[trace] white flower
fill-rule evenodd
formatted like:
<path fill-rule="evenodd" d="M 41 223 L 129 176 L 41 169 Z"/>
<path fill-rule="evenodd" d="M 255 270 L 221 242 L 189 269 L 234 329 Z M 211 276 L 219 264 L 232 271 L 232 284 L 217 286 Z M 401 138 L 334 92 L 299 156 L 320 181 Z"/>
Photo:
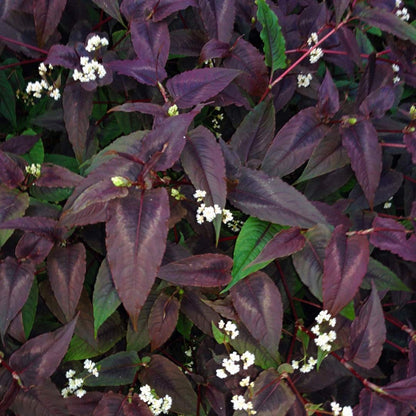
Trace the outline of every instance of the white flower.
<path fill-rule="evenodd" d="M 224 329 L 227 335 L 228 335 L 232 338 L 230 339 L 234 339 L 238 336 L 239 332 L 237 329 L 237 326 L 231 321 L 227 321 L 227 322 Z"/>
<path fill-rule="evenodd" d="M 67 371 L 65 375 L 67 379 L 68 379 L 72 378 L 75 374 L 75 371 L 72 369 L 71 369 Z"/>
<path fill-rule="evenodd" d="M 312 46 L 312 45 L 317 43 L 318 41 L 318 36 L 316 32 L 312 32 L 310 36 L 307 41 L 308 46 Z"/>
<path fill-rule="evenodd" d="M 42 62 L 39 66 L 38 69 L 39 75 L 43 76 L 44 75 L 46 74 L 47 70 L 47 69 L 46 65 Z"/>
<path fill-rule="evenodd" d="M 222 362 L 222 366 L 232 375 L 237 374 L 240 370 L 240 365 L 235 362 L 234 360 L 230 359 L 224 358 Z"/>
<path fill-rule="evenodd" d="M 391 65 L 393 72 L 399 72 L 400 70 L 400 68 L 398 64 L 392 64 L 392 67 Z"/>
<path fill-rule="evenodd" d="M 402 0 L 396 0 L 396 6 L 394 7 L 398 8 L 402 6 Z"/>
<path fill-rule="evenodd" d="M 293 360 L 292 361 L 291 365 L 294 370 L 300 369 L 299 368 L 299 361 Z"/>
<path fill-rule="evenodd" d="M 231 400 L 233 407 L 234 410 L 246 410 L 247 403 L 246 402 L 244 396 L 240 395 L 234 395 Z"/>
<path fill-rule="evenodd" d="M 343 407 L 342 411 L 341 416 L 353 416 L 353 412 L 351 407 L 350 406 L 347 406 Z"/>
<path fill-rule="evenodd" d="M 310 73 L 306 74 L 300 73 L 297 77 L 297 84 L 299 88 L 303 87 L 305 88 L 309 86 L 312 79 L 312 75 Z"/>
<path fill-rule="evenodd" d="M 107 39 L 105 38 L 101 38 L 97 35 L 95 35 L 90 38 L 89 39 L 87 43 L 86 49 L 88 52 L 92 52 L 102 47 L 102 46 L 106 46 L 109 44 Z"/>
<path fill-rule="evenodd" d="M 75 393 L 75 394 L 78 398 L 82 398 L 86 393 L 87 392 L 83 389 L 78 389 Z"/>
<path fill-rule="evenodd" d="M 80 59 L 80 64 L 82 68 L 82 72 L 77 69 L 75 69 L 72 76 L 74 80 L 78 80 L 81 82 L 87 82 L 96 80 L 98 73 L 98 78 L 102 78 L 106 75 L 106 71 L 103 65 L 94 59 L 90 60 L 89 56 L 81 56 Z"/>
<path fill-rule="evenodd" d="M 328 322 L 329 326 L 331 327 L 335 327 L 336 323 L 336 318 L 331 318 Z"/>
<path fill-rule="evenodd" d="M 301 367 L 299 371 L 302 373 L 308 373 L 312 371 L 313 370 L 313 366 L 308 363 L 304 363 L 302 367 Z"/>
<path fill-rule="evenodd" d="M 250 376 L 246 376 L 248 377 L 243 378 L 239 383 L 241 387 L 248 387 L 250 384 Z"/>
<path fill-rule="evenodd" d="M 309 59 L 311 64 L 316 63 L 319 59 L 323 57 L 324 54 L 322 49 L 320 47 L 316 47 L 318 48 L 313 49 L 310 53 Z"/>
<path fill-rule="evenodd" d="M 333 413 L 334 416 L 339 416 L 342 409 L 341 406 L 336 402 L 334 401 L 330 403 L 331 409 Z"/>
<path fill-rule="evenodd" d="M 250 351 L 246 351 L 242 354 L 241 359 L 244 363 L 243 365 L 243 369 L 247 369 L 252 365 L 254 364 L 255 360 L 255 355 L 249 352 Z"/>
<path fill-rule="evenodd" d="M 67 398 L 71 392 L 70 391 L 68 387 L 65 388 L 61 390 L 61 395 L 64 397 L 62 398 Z"/>
<path fill-rule="evenodd" d="M 400 19 L 404 21 L 408 21 L 410 19 L 410 15 L 407 8 L 403 7 L 402 9 L 398 9 L 395 13 Z"/>
<path fill-rule="evenodd" d="M 194 198 L 197 199 L 198 202 L 201 202 L 206 196 L 206 191 L 197 189 L 193 195 Z"/>
<path fill-rule="evenodd" d="M 324 321 L 329 321 L 332 317 L 328 311 L 326 310 L 322 310 L 317 316 L 315 319 L 316 322 L 320 324 Z"/>
<path fill-rule="evenodd" d="M 317 359 L 316 359 L 313 357 L 309 357 L 308 362 L 309 365 L 313 366 L 317 364 Z"/>
<path fill-rule="evenodd" d="M 49 92 L 49 95 L 50 97 L 55 99 L 56 101 L 60 99 L 61 97 L 61 96 L 60 92 L 58 88 L 53 88 L 52 91 Z"/>
<path fill-rule="evenodd" d="M 393 79 L 393 83 L 396 84 L 400 82 L 401 78 L 399 76 L 395 76 Z"/>
<path fill-rule="evenodd" d="M 320 332 L 320 327 L 318 323 L 317 325 L 315 325 L 311 328 L 311 332 L 316 335 L 319 336 Z"/>
<path fill-rule="evenodd" d="M 228 377 L 227 373 L 225 372 L 224 368 L 220 368 L 222 369 L 217 369 L 216 372 L 216 376 L 221 379 L 224 379 Z"/>
<path fill-rule="evenodd" d="M 222 212 L 222 222 L 225 224 L 230 223 L 228 222 L 233 221 L 233 215 L 230 210 L 226 209 L 223 209 Z"/>
<path fill-rule="evenodd" d="M 84 381 L 83 378 L 74 378 L 76 379 L 71 378 L 68 382 L 68 386 L 71 392 L 72 392 L 79 388 L 83 385 Z"/>
<path fill-rule="evenodd" d="M 232 361 L 237 362 L 241 360 L 239 359 L 242 359 L 236 351 L 233 351 L 229 356 L 229 357 Z"/>

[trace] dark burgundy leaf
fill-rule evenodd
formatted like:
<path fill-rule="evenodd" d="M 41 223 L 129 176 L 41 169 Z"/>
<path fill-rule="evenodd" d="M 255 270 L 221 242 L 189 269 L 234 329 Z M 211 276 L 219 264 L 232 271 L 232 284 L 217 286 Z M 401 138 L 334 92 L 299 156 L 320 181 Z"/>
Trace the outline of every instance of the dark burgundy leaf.
<path fill-rule="evenodd" d="M 57 224 L 57 221 L 50 218 L 40 217 L 33 217 L 25 216 L 25 217 L 13 219 L 4 222 L 0 224 L 0 229 L 4 229 L 8 228 L 13 229 L 17 229 L 25 231 L 29 231 L 41 236 L 49 238 L 53 238 L 55 228 Z"/>
<path fill-rule="evenodd" d="M 262 96 L 268 85 L 268 71 L 265 65 L 264 56 L 250 43 L 241 38 L 234 44 L 229 57 L 225 59 L 223 63 L 225 68 L 233 68 L 242 71 L 235 80 L 238 85 L 250 94 L 254 96 Z"/>
<path fill-rule="evenodd" d="M 272 89 L 274 107 L 276 112 L 278 112 L 284 108 L 292 98 L 296 90 L 297 86 L 297 81 L 295 77 L 285 77 L 282 81 L 276 84 Z M 238 78 L 236 81 L 238 82 Z"/>
<path fill-rule="evenodd" d="M 343 212 L 349 205 L 349 200 L 340 200 L 332 206 L 320 201 L 313 201 L 312 203 L 324 216 L 328 223 L 335 227 L 341 224 L 348 229 L 351 225 L 351 222 L 347 215 L 343 214 Z"/>
<path fill-rule="evenodd" d="M 76 320 L 75 318 L 73 321 L 55 331 L 36 336 L 25 343 L 25 344 L 12 354 L 9 361 L 10 366 L 17 372 L 22 380 L 24 385 L 28 387 L 33 384 L 39 384 L 53 374 L 63 358 L 66 352 L 74 331 Z"/>
<path fill-rule="evenodd" d="M 91 392 L 87 392 L 82 398 L 82 400 L 75 396 L 71 396 L 65 399 L 66 404 L 70 414 L 73 415 L 78 415 L 91 416 L 94 410 L 97 406 L 104 394 L 98 391 Z"/>
<path fill-rule="evenodd" d="M 241 175 L 236 186 L 228 192 L 228 197 L 231 203 L 244 212 L 250 215 L 255 216 L 262 220 L 278 224 L 303 227 L 308 228 L 319 223 L 326 223 L 325 219 L 319 211 L 308 201 L 304 195 L 277 177 L 273 178 L 268 177 L 265 173 L 245 168 L 241 168 Z"/>
<path fill-rule="evenodd" d="M 33 262 L 20 262 L 11 257 L 8 257 L 0 263 L 0 335 L 2 340 L 11 321 L 21 309 L 25 303 L 29 295 L 33 281 L 35 268 Z"/>
<path fill-rule="evenodd" d="M 416 376 L 401 380 L 400 381 L 383 386 L 383 391 L 393 396 L 399 400 L 408 403 L 412 405 L 416 405 Z"/>
<path fill-rule="evenodd" d="M 315 107 L 310 107 L 302 110 L 294 116 L 280 129 L 267 151 L 262 164 L 262 169 L 271 176 L 284 176 L 302 165 L 311 155 L 319 140 L 323 138 L 329 129 L 321 123 L 319 116 Z"/>
<path fill-rule="evenodd" d="M 164 19 L 173 13 L 177 11 L 185 9 L 190 6 L 197 7 L 197 0 L 150 0 L 153 8 L 153 21 L 159 21 Z"/>
<path fill-rule="evenodd" d="M 167 113 L 165 109 L 161 106 L 156 104 L 144 102 L 134 102 L 132 103 L 127 103 L 116 106 L 110 109 L 109 112 L 115 112 L 119 111 L 124 112 L 138 112 L 146 114 L 150 114 L 154 116 L 163 117 L 167 117 Z M 127 135 L 123 137 L 128 137 Z M 137 133 L 137 132 L 131 134 Z"/>
<path fill-rule="evenodd" d="M 135 79 L 140 83 L 151 85 L 156 85 L 159 80 L 159 82 L 166 78 L 167 74 L 164 67 L 155 67 L 154 64 L 142 59 L 137 59 L 133 60 L 118 60 L 112 61 L 108 63 L 109 68 L 123 75 L 129 76 Z"/>
<path fill-rule="evenodd" d="M 73 47 L 64 45 L 54 44 L 49 50 L 48 56 L 44 62 L 46 64 L 50 64 L 56 66 L 63 66 L 64 68 L 73 69 L 78 68 L 80 60 L 78 55 Z"/>
<path fill-rule="evenodd" d="M 339 95 L 338 90 L 334 82 L 328 69 L 327 70 L 324 79 L 319 89 L 318 108 L 321 113 L 325 116 L 329 116 L 331 117 L 337 113 L 339 109 Z"/>
<path fill-rule="evenodd" d="M 208 34 L 211 39 L 217 39 L 222 42 L 229 42 L 231 38 L 233 31 L 235 15 L 235 0 L 198 0 L 201 17 Z"/>
<path fill-rule="evenodd" d="M 202 31 L 189 29 L 179 29 L 170 31 L 170 37 L 171 41 L 170 52 L 173 55 L 188 56 L 192 56 L 196 57 L 200 56 L 201 50 L 206 42 L 206 36 Z"/>
<path fill-rule="evenodd" d="M 331 233 L 328 227 L 320 224 L 308 231 L 305 235 L 306 241 L 303 250 L 294 254 L 292 258 L 294 266 L 301 280 L 309 289 L 314 296 L 319 299 L 322 299 L 322 279 L 324 267 L 325 250 L 330 240 Z"/>
<path fill-rule="evenodd" d="M 143 62 L 147 63 L 152 66 L 156 71 L 160 68 L 164 68 L 168 59 L 170 42 L 168 27 L 166 22 L 161 22 L 157 23 L 149 21 L 137 21 L 135 20 L 130 23 L 131 38 L 134 49 L 139 59 Z"/>
<path fill-rule="evenodd" d="M 15 250 L 15 254 L 19 261 L 30 261 L 37 265 L 38 264 L 44 261 L 47 256 L 54 245 L 54 241 L 35 234 L 30 232 L 23 234 L 16 246 Z"/>
<path fill-rule="evenodd" d="M 93 2 L 108 14 L 119 22 L 123 24 L 123 21 L 120 12 L 119 0 L 93 0 Z"/>
<path fill-rule="evenodd" d="M 42 48 L 55 31 L 61 19 L 62 14 L 68 0 L 33 0 L 33 14 L 35 25 L 37 40 L 38 43 Z"/>
<path fill-rule="evenodd" d="M 275 112 L 272 102 L 265 100 L 248 113 L 234 133 L 230 142 L 231 146 L 239 157 L 242 163 L 245 164 L 250 160 L 250 167 L 254 161 L 258 161 L 257 166 L 264 157 L 267 149 L 273 138 L 275 129 Z"/>
<path fill-rule="evenodd" d="M 27 153 L 39 140 L 39 135 L 22 135 L 11 138 L 4 142 L 0 143 L 0 149 L 4 152 L 8 152 L 20 155 Z"/>
<path fill-rule="evenodd" d="M 42 164 L 41 171 L 41 176 L 37 179 L 36 184 L 37 186 L 48 187 L 72 187 L 76 186 L 80 183 L 83 178 L 80 176 L 61 166 L 47 163 L 49 164 Z"/>
<path fill-rule="evenodd" d="M 361 416 L 375 415 L 380 416 L 390 416 L 396 414 L 396 408 L 393 403 L 386 400 L 379 395 L 374 392 L 367 389 L 362 389 L 360 393 L 360 401 L 358 405 L 354 407 L 353 411 L 354 415 Z"/>
<path fill-rule="evenodd" d="M 90 155 L 90 146 L 88 134 L 89 124 L 89 117 L 92 111 L 93 105 L 93 93 L 82 88 L 80 83 L 68 83 L 65 87 L 63 95 L 63 100 L 64 118 L 66 129 L 68 133 L 68 138 L 73 148 L 76 157 L 79 162 L 85 161 Z"/>
<path fill-rule="evenodd" d="M 128 196 L 123 199 L 113 201 L 108 205 L 109 219 L 106 225 L 106 234 L 107 258 L 116 288 L 120 298 L 132 321 L 134 327 L 137 328 L 137 322 L 140 311 L 146 299 L 155 280 L 165 249 L 168 229 L 167 224 L 169 217 L 169 203 L 167 194 L 164 188 L 143 191 L 130 190 Z"/>
<path fill-rule="evenodd" d="M 0 150 L 0 182 L 10 188 L 14 188 L 18 186 L 24 180 L 25 176 L 21 169 L 13 159 L 4 152 Z"/>
<path fill-rule="evenodd" d="M 277 258 L 285 257 L 294 253 L 302 249 L 305 244 L 305 237 L 301 233 L 300 229 L 296 227 L 291 227 L 293 228 L 283 230 L 278 233 L 268 242 L 260 253 L 251 263 L 246 266 L 246 269 L 256 264 L 260 264 L 264 262 L 269 262 Z"/>
<path fill-rule="evenodd" d="M 180 108 L 188 108 L 207 100 L 219 93 L 239 74 L 239 71 L 230 69 L 218 68 L 204 68 L 183 72 L 168 80 L 166 86 L 173 99 L 174 103 Z"/>
<path fill-rule="evenodd" d="M 158 274 L 158 277 L 176 285 L 186 286 L 209 287 L 219 287 L 227 285 L 231 279 L 231 270 L 233 262 L 230 257 L 220 254 L 202 254 L 189 257 L 184 259 L 169 263 L 161 267 Z"/>
<path fill-rule="evenodd" d="M 278 357 L 278 348 L 282 329 L 283 313 L 283 309 L 280 292 L 272 280 L 264 272 L 256 272 L 241 281 L 232 287 L 230 291 L 234 306 L 240 319 L 257 341 L 268 350 L 273 357 Z"/>
<path fill-rule="evenodd" d="M 416 164 L 416 133 L 414 132 L 412 133 L 405 133 L 403 136 L 403 141 L 406 146 L 407 151 L 411 154 L 413 164 Z"/>
<path fill-rule="evenodd" d="M 360 105 L 359 110 L 364 115 L 368 118 L 382 118 L 386 112 L 393 106 L 395 99 L 395 95 L 393 86 L 385 85 L 373 91 L 364 99 Z"/>
<path fill-rule="evenodd" d="M 335 316 L 352 300 L 359 288 L 366 273 L 369 260 L 369 246 L 367 236 L 361 235 L 354 235 L 347 238 L 345 226 L 339 225 L 335 229 L 325 252 L 324 269 L 322 282 L 323 300 L 324 308 L 329 311 L 331 315 Z"/>
<path fill-rule="evenodd" d="M 371 207 L 373 207 L 373 204 L 376 190 L 379 184 L 382 167 L 382 152 L 378 140 L 377 132 L 371 122 L 367 120 L 362 120 L 346 128 L 342 129 L 342 142 L 351 160 L 351 166 L 354 171 L 358 181 Z"/>
<path fill-rule="evenodd" d="M 161 292 L 154 303 L 151 309 L 148 324 L 148 330 L 151 342 L 151 347 L 152 351 L 163 345 L 170 337 L 175 329 L 178 320 L 180 303 L 175 296 L 171 296 L 162 292 Z"/>
<path fill-rule="evenodd" d="M 350 2 L 349 0 L 339 0 L 335 2 L 334 1 L 334 6 L 336 18 L 337 23 L 339 23 L 345 11 L 348 7 Z"/>
<path fill-rule="evenodd" d="M 172 399 L 172 404 L 171 411 L 184 414 L 191 415 L 197 414 L 197 396 L 190 382 L 176 364 L 163 356 L 159 355 L 152 355 L 150 363 L 140 374 L 139 377 L 142 384 L 148 384 L 153 387 L 160 398 L 168 394 Z"/>
<path fill-rule="evenodd" d="M 82 291 L 86 268 L 86 253 L 84 245 L 81 242 L 73 245 L 62 247 L 57 246 L 53 249 L 48 257 L 47 266 L 50 283 L 56 299 L 65 316 L 67 321 L 73 318 Z"/>
<path fill-rule="evenodd" d="M 205 385 L 207 386 L 203 386 L 203 396 L 208 400 L 214 411 L 217 416 L 226 416 L 226 403 L 225 394 L 214 386 L 210 384 Z"/>
<path fill-rule="evenodd" d="M 416 262 L 416 236 L 413 232 L 407 239 L 408 232 L 403 225 L 393 219 L 388 218 L 376 217 L 374 220 L 372 225 L 374 230 L 370 235 L 370 243 L 382 250 L 387 250 L 402 257 L 405 260 Z"/>
<path fill-rule="evenodd" d="M 252 401 L 254 410 L 256 410 L 259 416 L 285 416 L 296 399 L 296 397 L 278 372 L 275 369 L 271 368 L 261 372 L 254 382 L 254 387 L 249 394 L 249 388 L 246 393 L 246 399 L 253 397 Z"/>
<path fill-rule="evenodd" d="M 116 393 L 110 391 L 105 394 L 100 401 L 91 416 L 152 416 L 153 414 L 148 407 L 139 397 L 135 392 L 130 399 L 126 396 Z"/>
<path fill-rule="evenodd" d="M 373 368 L 377 363 L 381 355 L 384 343 L 386 339 L 386 329 L 383 311 L 378 293 L 374 283 L 372 283 L 372 290 L 370 296 L 361 308 L 358 315 L 354 320 L 351 326 L 351 330 L 349 340 L 350 343 L 344 351 L 344 359 L 348 361 L 351 360 L 356 364 L 364 368 L 369 369 Z"/>
<path fill-rule="evenodd" d="M 185 289 L 185 293 L 182 299 L 181 306 L 181 312 L 183 312 L 191 322 L 193 322 L 201 331 L 210 336 L 213 337 L 212 328 L 212 322 L 217 323 L 221 320 L 220 315 L 211 308 L 204 303 L 204 299 L 200 292 L 191 288 L 187 288 L 189 289 Z"/>
<path fill-rule="evenodd" d="M 216 58 L 224 58 L 228 53 L 231 46 L 227 43 L 222 42 L 215 39 L 211 39 L 202 48 L 199 60 L 201 64 L 206 61 Z"/>

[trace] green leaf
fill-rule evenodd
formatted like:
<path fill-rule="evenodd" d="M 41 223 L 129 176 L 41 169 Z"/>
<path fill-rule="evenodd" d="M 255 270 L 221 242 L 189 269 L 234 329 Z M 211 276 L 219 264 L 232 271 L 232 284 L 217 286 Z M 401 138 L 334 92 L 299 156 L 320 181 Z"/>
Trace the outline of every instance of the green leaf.
<path fill-rule="evenodd" d="M 285 44 L 285 40 L 282 34 L 280 25 L 279 25 L 277 16 L 269 7 L 265 0 L 256 0 L 257 8 L 257 19 L 262 25 L 260 36 L 264 44 L 265 64 L 271 68 L 273 74 L 276 69 L 283 69 L 286 67 Z"/>
<path fill-rule="evenodd" d="M 32 186 L 30 189 L 31 196 L 41 201 L 54 202 L 59 202 L 67 199 L 72 193 L 73 189 L 71 188 L 51 188 Z"/>
<path fill-rule="evenodd" d="M 39 141 L 33 146 L 29 152 L 22 156 L 29 164 L 36 163 L 42 164 L 44 161 L 44 148 L 43 143 L 41 139 L 39 139 Z M 34 130 L 30 129 L 28 129 L 21 134 L 24 135 L 35 135 L 37 134 Z"/>
<path fill-rule="evenodd" d="M 259 254 L 267 243 L 272 239 L 275 234 L 284 227 L 264 221 L 262 221 L 255 217 L 249 217 L 243 226 L 236 241 L 234 253 L 234 263 L 232 271 L 232 280 L 224 290 L 224 291 L 228 290 L 238 282 L 248 275 L 265 267 L 270 261 L 257 264 L 246 268 Z"/>
<path fill-rule="evenodd" d="M 74 157 L 65 156 L 65 155 L 54 154 L 50 154 L 46 153 L 44 158 L 44 162 L 52 163 L 66 168 L 75 173 L 79 173 L 78 164 L 78 163 Z"/>
<path fill-rule="evenodd" d="M 227 335 L 221 332 L 214 323 L 215 322 L 211 322 L 212 331 L 214 336 L 214 338 L 218 344 L 224 344 L 224 342 L 229 342 L 229 338 L 227 341 Z"/>
<path fill-rule="evenodd" d="M 353 300 L 349 302 L 339 313 L 346 318 L 352 321 L 355 319 L 355 313 L 354 302 Z"/>
<path fill-rule="evenodd" d="M 35 321 L 36 313 L 38 302 L 38 287 L 36 277 L 33 282 L 32 287 L 27 300 L 25 304 L 22 309 L 22 317 L 25 336 L 28 340 Z"/>

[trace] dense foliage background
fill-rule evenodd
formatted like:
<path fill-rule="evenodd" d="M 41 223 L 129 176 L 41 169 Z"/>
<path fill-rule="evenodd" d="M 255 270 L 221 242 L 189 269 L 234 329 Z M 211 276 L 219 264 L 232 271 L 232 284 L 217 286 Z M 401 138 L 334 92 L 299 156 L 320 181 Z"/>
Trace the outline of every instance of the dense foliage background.
<path fill-rule="evenodd" d="M 415 1 L 394 0 L 256 0 L 21 0 L 0 2 L 0 414 L 21 416 L 100 415 L 150 415 L 154 414 L 294 416 L 310 414 L 402 416 L 416 414 L 415 278 L 416 274 L 416 159 L 415 54 L 416 50 Z"/>

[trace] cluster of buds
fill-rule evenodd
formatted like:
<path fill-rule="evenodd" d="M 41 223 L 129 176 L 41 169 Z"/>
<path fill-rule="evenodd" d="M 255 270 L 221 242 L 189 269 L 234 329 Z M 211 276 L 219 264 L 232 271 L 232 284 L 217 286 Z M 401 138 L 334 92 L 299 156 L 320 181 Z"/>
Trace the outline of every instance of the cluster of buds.
<path fill-rule="evenodd" d="M 313 78 L 311 74 L 310 73 L 306 74 L 300 73 L 297 77 L 297 84 L 299 88 L 304 87 L 302 88 L 306 88 L 309 86 L 312 79 Z"/>
<path fill-rule="evenodd" d="M 395 75 L 393 79 L 393 83 L 395 84 L 399 83 L 401 79 L 398 74 L 400 70 L 400 68 L 398 64 L 392 64 L 392 69 Z"/>
<path fill-rule="evenodd" d="M 88 52 L 92 52 L 96 50 L 102 48 L 100 47 L 108 46 L 109 42 L 108 41 L 105 37 L 101 38 L 97 35 L 95 35 L 88 39 L 86 49 Z"/>
<path fill-rule="evenodd" d="M 172 406 L 172 399 L 169 395 L 165 395 L 163 398 L 159 398 L 154 390 L 148 385 L 145 385 L 140 388 L 139 398 L 148 405 L 150 410 L 154 415 L 167 414 Z"/>
<path fill-rule="evenodd" d="M 33 163 L 25 167 L 25 169 L 26 173 L 35 177 L 35 178 L 39 178 L 41 174 L 41 164 L 37 163 Z"/>
<path fill-rule="evenodd" d="M 171 117 L 179 115 L 179 111 L 177 106 L 176 104 L 172 104 L 174 105 L 170 106 L 167 112 L 169 117 Z"/>
<path fill-rule="evenodd" d="M 26 92 L 29 96 L 32 95 L 36 98 L 42 98 L 42 92 L 46 92 L 48 96 L 55 99 L 55 100 L 59 100 L 61 96 L 59 89 L 55 87 L 54 83 L 50 84 L 47 78 L 48 73 L 53 70 L 53 66 L 49 64 L 47 69 L 46 64 L 41 63 L 38 68 L 39 75 L 43 78 L 39 81 L 29 82 L 26 87 Z"/>
<path fill-rule="evenodd" d="M 319 59 L 323 57 L 324 54 L 322 48 L 318 47 L 314 47 L 318 42 L 318 36 L 316 32 L 312 32 L 310 36 L 307 41 L 308 46 L 312 48 L 309 55 L 310 62 L 311 64 L 316 63 Z"/>
<path fill-rule="evenodd" d="M 98 78 L 102 78 L 106 75 L 106 71 L 103 65 L 94 59 L 91 59 L 87 56 L 81 56 L 80 59 L 81 71 L 75 69 L 72 76 L 74 80 L 78 80 L 83 83 L 87 82 L 94 81 Z"/>
<path fill-rule="evenodd" d="M 353 412 L 351 407 L 350 406 L 346 406 L 342 407 L 336 402 L 334 401 L 330 403 L 331 409 L 333 413 L 333 416 L 353 416 Z"/>
<path fill-rule="evenodd" d="M 198 224 L 203 224 L 206 220 L 206 222 L 210 222 L 214 221 L 217 215 L 222 215 L 222 223 L 226 224 L 233 220 L 233 216 L 230 210 L 226 209 L 222 209 L 216 204 L 213 206 L 207 206 L 203 201 L 206 195 L 206 191 L 202 190 L 196 190 L 193 195 L 196 200 L 201 203 L 197 210 L 196 217 Z"/>
<path fill-rule="evenodd" d="M 220 128 L 221 128 L 220 123 L 224 119 L 224 115 L 221 111 L 221 107 L 218 106 L 214 109 L 219 113 L 215 115 L 214 115 L 212 119 L 212 127 L 217 138 L 218 139 L 222 138 L 222 134 L 219 132 Z"/>
<path fill-rule="evenodd" d="M 401 20 L 405 21 L 409 21 L 410 17 L 410 15 L 407 8 L 406 7 L 402 7 L 403 5 L 403 4 L 402 0 L 396 0 L 395 5 L 396 9 L 395 13 Z"/>
<path fill-rule="evenodd" d="M 86 379 L 81 377 L 75 378 L 74 377 L 76 373 L 73 369 L 66 371 L 66 377 L 68 380 L 68 386 L 61 390 L 61 395 L 66 399 L 69 395 L 73 394 L 79 398 L 82 398 L 87 392 L 82 388 L 85 380 Z M 84 361 L 84 369 L 88 371 L 88 373 L 97 377 L 99 376 L 99 373 L 95 363 L 88 359 Z"/>

